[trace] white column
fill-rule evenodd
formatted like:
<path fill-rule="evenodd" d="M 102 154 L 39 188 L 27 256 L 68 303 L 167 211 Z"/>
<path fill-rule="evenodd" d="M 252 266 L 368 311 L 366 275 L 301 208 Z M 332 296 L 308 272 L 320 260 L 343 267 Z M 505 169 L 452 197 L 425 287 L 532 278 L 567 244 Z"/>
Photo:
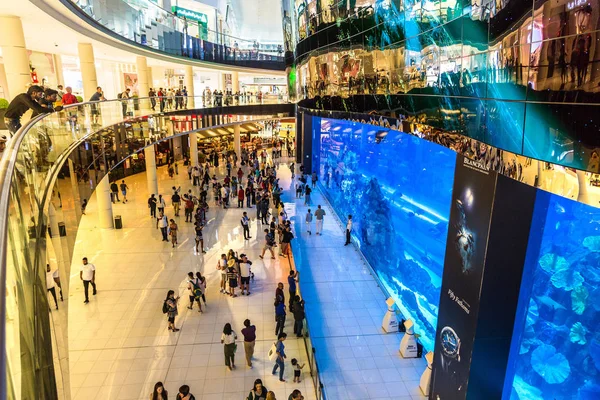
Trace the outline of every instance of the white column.
<path fill-rule="evenodd" d="M 58 85 L 63 85 L 66 89 L 66 83 L 64 79 L 62 60 L 61 55 L 57 54 L 54 54 L 53 56 L 56 73 L 57 81 Z"/>
<path fill-rule="evenodd" d="M 236 124 L 235 126 L 234 124 L 234 150 L 239 158 L 241 155 L 241 149 L 240 130 L 240 124 Z"/>
<path fill-rule="evenodd" d="M 193 166 L 197 166 L 198 164 L 198 143 L 197 134 L 195 133 L 190 133 L 189 136 L 190 153 L 190 157 L 191 165 Z"/>
<path fill-rule="evenodd" d="M 110 194 L 109 176 L 107 173 L 98 183 L 95 190 L 96 194 L 99 222 L 100 228 L 113 229 L 113 217 L 112 204 Z"/>
<path fill-rule="evenodd" d="M 94 51 L 91 43 L 78 43 L 78 50 L 84 93 L 84 101 L 88 101 L 95 91 L 98 85 L 95 64 Z"/>
<path fill-rule="evenodd" d="M 220 72 L 219 90 L 225 92 L 226 90 L 226 74 L 222 72 Z"/>
<path fill-rule="evenodd" d="M 578 180 L 578 185 L 579 189 L 577 201 L 583 203 L 590 204 L 589 197 L 588 188 L 588 184 L 586 174 L 586 172 L 581 170 L 577 170 L 576 172 Z"/>
<path fill-rule="evenodd" d="M 156 163 L 155 148 L 153 144 L 144 149 L 145 162 L 146 168 L 147 183 L 148 189 L 148 195 L 155 194 L 158 196 L 157 170 Z"/>
<path fill-rule="evenodd" d="M 31 78 L 29 66 L 29 62 L 22 25 L 20 18 L 15 16 L 0 16 L 0 44 L 7 82 L 7 92 L 6 96 L 9 100 L 26 91 L 29 84 L 31 84 Z"/>
<path fill-rule="evenodd" d="M 192 66 L 186 66 L 185 77 L 185 85 L 188 93 L 187 108 L 191 109 L 195 108 L 194 95 L 194 74 Z"/>
<path fill-rule="evenodd" d="M 141 56 L 137 56 L 136 61 L 138 81 L 138 95 L 140 98 L 148 96 L 150 85 L 148 79 L 148 70 L 147 61 L 146 57 Z"/>
<path fill-rule="evenodd" d="M 147 76 L 149 88 L 154 88 L 156 92 L 158 88 L 155 88 L 154 85 L 152 69 L 152 67 L 148 67 L 147 70 Z"/>
<path fill-rule="evenodd" d="M 239 73 L 234 71 L 233 73 L 232 71 L 232 92 L 235 93 L 239 91 Z"/>

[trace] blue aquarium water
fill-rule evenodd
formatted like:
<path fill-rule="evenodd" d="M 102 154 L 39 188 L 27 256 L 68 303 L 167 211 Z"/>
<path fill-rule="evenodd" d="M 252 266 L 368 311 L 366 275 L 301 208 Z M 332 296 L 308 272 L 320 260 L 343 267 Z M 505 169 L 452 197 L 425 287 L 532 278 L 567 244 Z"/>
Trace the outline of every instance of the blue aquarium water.
<path fill-rule="evenodd" d="M 415 324 L 415 330 L 427 350 L 433 350 L 437 323 L 438 309 L 456 157 L 454 151 L 405 133 L 361 123 L 313 117 L 313 170 L 318 171 L 319 179 L 325 195 L 337 213 L 344 221 L 349 214 L 353 215 L 353 239 L 398 305 L 405 318 L 410 318 Z"/>
<path fill-rule="evenodd" d="M 542 400 L 551 399 L 596 400 L 600 398 L 600 209 L 538 190 L 527 255 L 512 345 L 503 398 L 513 400 Z"/>

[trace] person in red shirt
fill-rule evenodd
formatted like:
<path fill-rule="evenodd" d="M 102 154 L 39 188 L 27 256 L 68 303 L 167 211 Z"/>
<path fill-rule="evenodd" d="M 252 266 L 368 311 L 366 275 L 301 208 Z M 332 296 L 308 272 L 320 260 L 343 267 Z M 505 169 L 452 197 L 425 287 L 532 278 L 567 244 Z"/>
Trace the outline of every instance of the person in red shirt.
<path fill-rule="evenodd" d="M 76 96 L 72 94 L 72 88 L 70 87 L 66 87 L 66 92 L 63 96 L 62 98 L 62 102 L 63 106 L 66 106 L 71 104 L 75 104 L 78 102 Z"/>
<path fill-rule="evenodd" d="M 240 184 L 238 191 L 238 208 L 243 208 L 244 206 L 244 196 L 245 192 L 242 186 Z"/>

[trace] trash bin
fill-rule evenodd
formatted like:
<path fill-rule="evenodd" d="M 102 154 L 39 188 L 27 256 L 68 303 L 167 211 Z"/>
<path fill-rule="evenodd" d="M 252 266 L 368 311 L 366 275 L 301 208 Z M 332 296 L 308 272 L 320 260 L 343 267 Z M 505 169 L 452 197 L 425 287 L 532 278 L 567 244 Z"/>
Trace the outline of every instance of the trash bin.
<path fill-rule="evenodd" d="M 59 233 L 60 237 L 64 237 L 67 236 L 66 226 L 64 222 L 59 222 L 58 225 Z"/>
<path fill-rule="evenodd" d="M 116 215 L 114 220 L 115 228 L 116 229 L 122 229 L 122 219 L 120 215 Z"/>

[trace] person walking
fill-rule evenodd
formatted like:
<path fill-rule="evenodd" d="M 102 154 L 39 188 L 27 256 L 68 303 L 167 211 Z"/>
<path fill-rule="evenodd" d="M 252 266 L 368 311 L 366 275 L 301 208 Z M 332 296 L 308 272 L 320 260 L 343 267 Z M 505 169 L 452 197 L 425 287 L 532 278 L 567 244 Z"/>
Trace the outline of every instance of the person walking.
<path fill-rule="evenodd" d="M 252 262 L 248 260 L 247 256 L 245 254 L 241 254 L 240 256 L 239 269 L 241 285 L 241 295 L 243 296 L 245 290 L 247 293 L 247 295 L 250 295 L 250 286 L 251 268 Z"/>
<path fill-rule="evenodd" d="M 312 189 L 307 185 L 306 184 L 305 193 L 305 205 L 310 205 L 311 199 L 311 195 Z"/>
<path fill-rule="evenodd" d="M 199 281 L 199 287 L 202 293 L 201 297 L 205 308 L 207 307 L 206 299 L 205 295 L 207 286 L 206 279 L 206 277 L 202 276 L 202 274 L 198 271 L 197 273 L 196 271 L 196 276 Z"/>
<path fill-rule="evenodd" d="M 286 224 L 283 230 L 281 245 L 282 243 L 282 253 L 281 255 L 285 257 L 289 257 L 290 253 L 290 247 L 291 241 L 294 237 L 293 233 L 291 232 L 291 228 L 289 224 Z"/>
<path fill-rule="evenodd" d="M 46 276 L 47 290 L 52 296 L 53 297 L 56 309 L 57 310 L 59 309 L 58 304 L 56 292 L 56 289 L 55 274 L 58 275 L 58 270 L 54 271 L 51 270 L 50 264 L 47 264 L 46 272 Z M 62 297 L 61 300 L 62 302 Z"/>
<path fill-rule="evenodd" d="M 173 290 L 169 290 L 166 298 L 163 305 L 163 313 L 166 313 L 168 317 L 168 330 L 173 332 L 177 332 L 180 330 L 175 327 L 175 318 L 178 314 L 178 306 L 179 296 L 175 297 Z"/>
<path fill-rule="evenodd" d="M 124 204 L 127 203 L 127 197 L 126 199 L 128 187 L 123 179 L 122 182 L 120 185 L 121 195 L 122 193 L 123 198 L 123 202 Z"/>
<path fill-rule="evenodd" d="M 150 396 L 150 400 L 168 400 L 168 393 L 164 387 L 163 383 L 161 382 L 157 382 L 154 387 L 154 389 Z"/>
<path fill-rule="evenodd" d="M 171 198 L 173 207 L 174 209 L 174 214 L 175 216 L 179 216 L 179 212 L 181 201 L 181 199 L 178 190 L 176 190 L 173 194 Z"/>
<path fill-rule="evenodd" d="M 326 215 L 325 210 L 321 208 L 321 205 L 317 205 L 319 206 L 315 212 L 316 222 L 316 235 L 321 235 L 322 237 L 322 233 L 324 218 L 322 218 Z"/>
<path fill-rule="evenodd" d="M 162 195 L 160 193 L 157 202 L 157 208 L 159 212 L 159 214 L 164 214 L 164 210 L 166 206 L 166 204 Z"/>
<path fill-rule="evenodd" d="M 150 209 L 150 216 L 156 218 L 157 199 L 156 199 L 154 194 L 151 194 L 151 196 L 148 200 L 148 205 Z"/>
<path fill-rule="evenodd" d="M 194 300 L 198 303 L 199 311 L 201 313 L 203 313 L 201 302 L 201 298 L 203 294 L 201 288 L 201 282 L 199 278 L 194 276 L 194 272 L 188 272 L 188 289 L 190 293 L 189 296 L 190 304 L 187 308 L 191 310 L 193 309 Z"/>
<path fill-rule="evenodd" d="M 89 298 L 88 294 L 89 286 L 91 283 L 93 290 L 92 294 L 95 295 L 97 294 L 97 290 L 95 282 L 95 272 L 96 268 L 93 264 L 89 263 L 87 257 L 84 257 L 82 261 L 83 261 L 83 265 L 81 266 L 80 273 L 80 278 L 83 282 L 84 288 L 85 301 L 84 302 L 85 304 L 89 303 Z"/>
<path fill-rule="evenodd" d="M 227 366 L 229 370 L 235 369 L 235 354 L 237 347 L 236 342 L 237 336 L 235 332 L 233 331 L 230 323 L 226 323 L 224 327 L 223 332 L 221 338 L 221 342 L 224 346 L 225 365 Z"/>
<path fill-rule="evenodd" d="M 305 217 L 306 229 L 310 236 L 312 233 L 312 228 L 313 214 L 311 213 L 311 209 L 309 208 Z"/>
<path fill-rule="evenodd" d="M 275 242 L 274 233 L 270 232 L 269 229 L 264 229 L 265 237 L 265 243 L 263 247 L 262 253 L 258 256 L 262 259 L 264 258 L 264 255 L 267 250 L 271 252 L 272 257 L 270 258 L 274 259 L 276 258 L 274 254 L 273 247 L 275 246 Z"/>
<path fill-rule="evenodd" d="M 351 243 L 351 239 L 352 223 L 352 215 L 348 215 L 348 218 L 346 228 L 346 241 L 344 245 L 345 246 Z"/>
<path fill-rule="evenodd" d="M 114 182 L 112 182 L 110 186 L 111 190 L 111 199 L 114 205 L 116 199 L 117 202 L 121 202 L 120 201 L 118 193 L 119 190 L 118 185 L 115 180 Z"/>
<path fill-rule="evenodd" d="M 256 326 L 252 325 L 249 319 L 246 319 L 244 322 L 245 329 L 244 327 L 241 331 L 244 337 L 244 348 L 247 365 L 249 368 L 253 368 L 252 364 L 252 360 L 254 352 L 256 336 Z"/>
<path fill-rule="evenodd" d="M 316 187 L 317 179 L 318 179 L 316 171 L 313 171 L 311 176 L 312 186 L 314 188 Z"/>
<path fill-rule="evenodd" d="M 179 392 L 177 395 L 175 400 L 195 400 L 194 394 L 193 396 L 190 391 L 190 387 L 187 385 L 183 385 L 179 388 Z"/>
<path fill-rule="evenodd" d="M 286 310 L 285 312 L 286 307 L 283 298 L 278 297 L 275 301 L 275 310 L 276 324 L 275 335 L 279 335 L 279 334 L 283 333 L 285 324 L 286 314 Z"/>
<path fill-rule="evenodd" d="M 178 226 L 173 219 L 170 219 L 169 230 L 169 235 L 171 236 L 172 248 L 174 248 L 178 244 L 177 240 L 177 236 Z"/>
<path fill-rule="evenodd" d="M 204 250 L 203 233 L 203 229 L 204 225 L 199 221 L 195 224 L 195 241 L 196 245 L 195 247 L 196 253 L 199 253 L 199 247 L 204 255 L 207 252 Z"/>
<path fill-rule="evenodd" d="M 164 212 L 160 212 L 158 217 L 157 220 L 157 228 L 160 228 L 162 236 L 162 241 L 164 241 L 168 242 L 168 221 L 167 217 L 162 213 Z"/>
<path fill-rule="evenodd" d="M 240 184 L 237 195 L 238 199 L 238 208 L 243 208 L 244 206 L 244 200 L 245 192 L 242 186 Z"/>
<path fill-rule="evenodd" d="M 276 362 L 273 368 L 272 373 L 274 376 L 279 368 L 279 378 L 280 382 L 286 382 L 283 378 L 285 366 L 284 362 L 287 357 L 285 353 L 285 347 L 284 342 L 287 338 L 287 334 L 282 332 L 278 335 L 278 339 L 276 345 Z"/>
<path fill-rule="evenodd" d="M 185 218 L 186 218 L 185 222 L 193 222 L 194 201 L 191 194 L 189 195 L 184 194 L 184 208 Z"/>
<path fill-rule="evenodd" d="M 243 215 L 241 219 L 241 224 L 243 229 L 244 239 L 244 240 L 248 240 L 251 238 L 249 228 L 250 221 L 247 215 L 247 212 L 243 212 Z"/>
<path fill-rule="evenodd" d="M 264 387 L 261 379 L 256 379 L 254 382 L 253 388 L 250 392 L 247 398 L 247 400 L 265 400 L 267 399 L 267 395 L 269 392 L 266 387 Z"/>

